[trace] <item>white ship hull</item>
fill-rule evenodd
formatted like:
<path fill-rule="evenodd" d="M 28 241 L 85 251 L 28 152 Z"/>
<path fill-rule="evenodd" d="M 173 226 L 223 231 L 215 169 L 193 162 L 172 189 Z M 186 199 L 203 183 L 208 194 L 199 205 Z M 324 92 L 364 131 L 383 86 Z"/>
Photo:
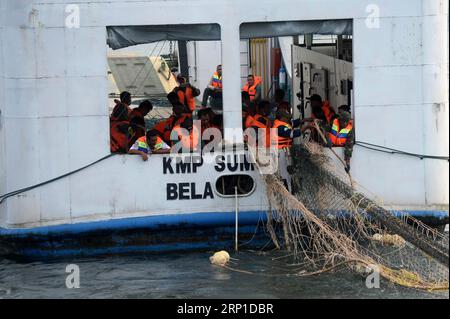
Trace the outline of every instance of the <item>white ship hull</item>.
<path fill-rule="evenodd" d="M 356 0 L 299 1 L 289 0 L 274 1 L 224 1 L 212 4 L 205 0 L 195 0 L 185 4 L 180 1 L 79 1 L 75 8 L 79 9 L 80 25 L 70 25 L 71 1 L 55 3 L 7 0 L 0 2 L 0 194 L 4 194 L 48 180 L 87 165 L 110 153 L 106 32 L 106 26 L 148 25 L 149 21 L 154 25 L 177 24 L 219 24 L 221 29 L 224 96 L 225 141 L 229 144 L 242 142 L 241 121 L 240 85 L 241 81 L 239 25 L 243 22 L 297 21 L 353 19 L 354 107 L 357 139 L 418 154 L 449 156 L 448 41 L 448 2 L 437 0 L 424 1 L 418 0 L 379 1 L 379 13 L 370 10 L 371 2 Z M 214 183 L 221 175 L 235 171 L 217 171 L 214 161 L 197 168 L 197 172 L 181 173 L 164 171 L 164 156 L 158 154 L 145 163 L 137 156 L 120 155 L 112 157 L 69 177 L 9 198 L 0 205 L 0 240 L 25 255 L 82 254 L 89 238 L 102 232 L 129 230 L 135 227 L 161 235 L 166 224 L 174 233 L 188 224 L 194 237 L 197 224 L 221 227 L 232 227 L 235 198 L 217 196 Z M 448 219 L 449 187 L 449 162 L 379 153 L 356 147 L 352 161 L 352 175 L 365 187 L 364 194 L 379 200 L 388 208 L 433 215 Z M 254 227 L 267 208 L 265 193 L 256 171 L 245 171 L 256 181 L 256 189 L 249 195 L 240 199 L 241 217 L 252 216 L 241 225 Z M 121 239 L 103 246 L 132 252 L 135 242 L 124 243 Z M 183 188 L 183 195 L 168 199 L 168 184 Z M 78 246 L 65 245 L 73 233 L 81 233 Z M 210 238 L 205 242 L 214 243 L 213 233 L 205 232 L 197 238 Z M 37 245 L 28 247 L 23 243 L 34 238 Z M 86 252 L 107 252 L 107 250 L 86 248 Z M 141 241 L 143 251 L 151 241 Z M 213 197 L 206 190 L 208 182 L 211 186 Z M 375 13 L 379 25 L 371 23 Z"/>

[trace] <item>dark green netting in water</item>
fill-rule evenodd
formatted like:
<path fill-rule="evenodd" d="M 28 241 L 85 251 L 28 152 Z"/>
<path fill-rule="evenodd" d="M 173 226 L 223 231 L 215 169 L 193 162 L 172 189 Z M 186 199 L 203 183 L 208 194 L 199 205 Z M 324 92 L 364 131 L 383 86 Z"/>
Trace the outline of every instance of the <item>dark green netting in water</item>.
<path fill-rule="evenodd" d="M 261 174 L 266 186 L 270 206 L 267 228 L 275 245 L 280 248 L 288 250 L 297 261 L 302 260 L 303 269 L 298 273 L 303 276 L 321 273 L 343 267 L 359 272 L 370 271 L 378 271 L 383 278 L 403 286 L 420 289 L 435 290 L 448 290 L 448 236 L 426 226 L 405 213 L 401 218 L 395 217 L 374 201 L 355 191 L 353 187 L 355 183 L 349 175 L 343 174 L 330 163 L 330 159 L 319 145 L 310 142 L 294 147 L 290 150 L 293 165 L 289 168 L 292 178 L 292 191 L 288 190 L 285 183 L 279 173 L 271 174 Z M 254 156 L 257 164 L 259 156 Z M 275 231 L 278 226 L 282 231 Z M 254 149 L 251 154 L 257 154 Z"/>

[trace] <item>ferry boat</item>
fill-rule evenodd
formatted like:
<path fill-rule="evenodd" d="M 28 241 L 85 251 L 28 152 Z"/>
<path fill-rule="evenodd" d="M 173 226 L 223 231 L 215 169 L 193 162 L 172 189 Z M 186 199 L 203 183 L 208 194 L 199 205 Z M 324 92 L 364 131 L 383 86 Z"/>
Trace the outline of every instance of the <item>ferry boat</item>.
<path fill-rule="evenodd" d="M 388 210 L 409 212 L 412 216 L 431 217 L 448 223 L 449 181 L 448 2 L 443 0 L 349 0 L 209 1 L 205 0 L 131 1 L 119 0 L 59 1 L 5 0 L 0 2 L 0 209 L 0 251 L 2 255 L 36 258 L 70 257 L 120 253 L 163 252 L 188 249 L 220 249 L 233 245 L 237 224 L 241 244 L 252 237 L 265 220 L 268 207 L 264 185 L 246 150 L 235 146 L 243 143 L 242 127 L 241 88 L 248 73 L 264 76 L 264 95 L 273 94 L 271 84 L 285 82 L 290 101 L 296 117 L 308 110 L 306 102 L 310 94 L 321 92 L 333 105 L 350 104 L 354 118 L 356 139 L 364 143 L 355 146 L 351 164 L 352 176 L 364 187 L 359 191 L 381 202 Z M 110 154 L 108 91 L 108 47 L 115 50 L 128 46 L 165 40 L 182 42 L 185 60 L 180 67 L 188 72 L 191 83 L 204 90 L 217 64 L 222 64 L 223 88 L 224 152 L 211 154 L 151 155 L 145 163 L 139 156 Z M 221 186 L 227 180 L 248 180 L 236 196 Z M 333 35 L 334 46 L 313 44 L 321 35 Z"/>

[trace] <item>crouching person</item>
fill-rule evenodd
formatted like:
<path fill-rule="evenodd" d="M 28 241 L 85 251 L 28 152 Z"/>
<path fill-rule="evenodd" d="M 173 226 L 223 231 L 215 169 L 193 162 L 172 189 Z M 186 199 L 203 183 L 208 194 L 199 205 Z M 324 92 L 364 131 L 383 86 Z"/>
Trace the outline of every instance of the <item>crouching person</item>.
<path fill-rule="evenodd" d="M 145 135 L 136 140 L 136 141 L 129 150 L 129 154 L 137 154 L 141 156 L 144 161 L 148 161 L 148 155 L 152 154 L 166 154 L 170 152 L 170 147 L 162 139 L 159 135 L 157 131 L 153 130 L 149 130 Z"/>

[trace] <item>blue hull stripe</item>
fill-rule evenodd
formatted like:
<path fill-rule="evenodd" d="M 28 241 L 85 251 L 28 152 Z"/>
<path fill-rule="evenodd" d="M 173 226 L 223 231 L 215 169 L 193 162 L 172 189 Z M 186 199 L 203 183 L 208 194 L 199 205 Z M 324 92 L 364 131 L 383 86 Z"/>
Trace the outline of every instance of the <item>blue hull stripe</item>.
<path fill-rule="evenodd" d="M 89 232 L 109 230 L 119 230 L 141 229 L 154 230 L 171 227 L 195 228 L 200 227 L 214 227 L 234 225 L 235 219 L 235 212 L 215 212 L 213 213 L 203 213 L 181 214 L 150 216 L 126 218 L 101 221 L 87 222 L 30 228 L 26 228 L 10 229 L 0 228 L 0 237 L 12 236 L 16 237 L 27 236 L 33 236 L 71 234 L 89 233 Z M 249 212 L 241 212 L 239 215 L 239 225 L 252 225 L 258 222 L 260 218 L 266 220 L 266 213 L 261 211 L 253 211 Z"/>
<path fill-rule="evenodd" d="M 214 227 L 234 225 L 235 219 L 235 212 L 210 212 L 207 213 L 176 214 L 125 218 L 110 220 L 87 222 L 29 228 L 16 228 L 12 229 L 0 228 L 0 237 L 11 237 L 52 235 L 71 234 L 76 234 L 107 230 L 124 230 L 144 228 L 150 230 L 155 230 L 172 226 L 185 228 L 194 227 Z M 259 219 L 266 221 L 266 211 L 250 211 L 239 213 L 239 225 L 251 225 L 257 223 Z M 407 213 L 414 217 L 432 217 L 441 220 L 448 219 L 449 215 L 449 211 L 408 211 Z M 394 216 L 400 216 L 403 211 L 393 211 Z"/>
<path fill-rule="evenodd" d="M 51 249 L 43 249 L 39 246 L 22 249 L 19 254 L 23 257 L 27 257 L 37 259 L 55 258 L 60 258 L 76 256 L 90 257 L 102 255 L 130 254 L 147 253 L 172 252 L 194 250 L 219 250 L 233 247 L 234 243 L 234 227 L 228 228 L 229 240 L 204 240 L 196 242 L 182 242 L 166 244 L 140 245 L 126 245 L 118 243 L 114 246 L 94 248 L 90 247 Z M 268 243 L 268 237 L 262 237 L 261 233 L 248 243 L 248 247 L 262 247 Z M 242 228 L 241 226 L 240 231 L 246 234 L 253 234 L 256 230 L 255 226 L 250 227 L 249 226 Z"/>
<path fill-rule="evenodd" d="M 233 245 L 235 216 L 234 212 L 199 213 L 164 215 L 126 218 L 111 220 L 88 222 L 21 229 L 10 229 L 0 228 L 0 253 L 34 259 L 43 259 L 80 256 L 92 256 L 110 254 L 162 252 L 201 249 L 224 249 Z M 261 247 L 270 240 L 263 230 L 262 223 L 268 219 L 265 211 L 239 212 L 239 231 L 242 241 L 253 239 L 250 246 Z M 408 211 L 410 215 L 417 217 L 432 218 L 436 220 L 448 222 L 448 211 Z M 346 217 L 348 212 L 336 212 L 337 216 Z M 393 212 L 397 217 L 401 212 Z"/>

